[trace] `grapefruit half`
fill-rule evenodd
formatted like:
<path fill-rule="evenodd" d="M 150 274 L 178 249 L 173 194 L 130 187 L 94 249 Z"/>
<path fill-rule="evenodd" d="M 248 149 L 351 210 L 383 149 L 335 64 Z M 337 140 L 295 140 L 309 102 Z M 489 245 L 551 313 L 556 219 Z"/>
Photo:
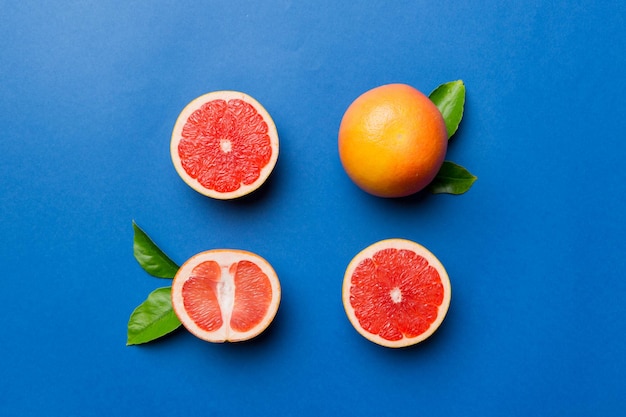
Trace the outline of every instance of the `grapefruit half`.
<path fill-rule="evenodd" d="M 270 115 L 259 102 L 245 93 L 234 91 L 216 91 L 201 96 L 190 102 L 180 113 L 173 129 L 170 147 L 171 157 L 176 171 L 186 183 L 201 194 L 218 199 L 233 199 L 250 193 L 258 188 L 267 180 L 277 161 L 279 149 L 279 142 L 276 127 Z"/>
<path fill-rule="evenodd" d="M 404 239 L 387 239 L 375 243 L 358 253 L 349 264 L 344 277 L 342 294 L 343 304 L 349 320 L 358 332 L 367 339 L 382 346 L 394 348 L 410 346 L 419 343 L 433 334 L 443 321 L 449 307 L 451 296 L 451 288 L 449 278 L 441 262 L 428 250 L 420 244 Z"/>
<path fill-rule="evenodd" d="M 186 329 L 199 338 L 209 342 L 242 341 L 250 339 L 262 333 L 274 319 L 280 303 L 281 291 L 279 280 L 273 268 L 265 259 L 253 253 L 241 250 L 219 249 L 202 252 L 192 257 L 181 266 L 173 279 L 171 295 L 173 308 L 179 319 Z"/>

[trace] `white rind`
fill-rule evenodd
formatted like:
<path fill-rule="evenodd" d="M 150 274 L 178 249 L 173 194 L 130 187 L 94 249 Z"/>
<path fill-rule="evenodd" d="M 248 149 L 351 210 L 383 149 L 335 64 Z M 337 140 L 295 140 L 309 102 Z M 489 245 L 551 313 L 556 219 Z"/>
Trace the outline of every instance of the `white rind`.
<path fill-rule="evenodd" d="M 281 297 L 281 289 L 278 277 L 274 269 L 264 258 L 251 252 L 234 249 L 216 249 L 199 253 L 188 260 L 180 267 L 172 283 L 172 305 L 177 316 L 186 329 L 199 338 L 206 341 L 218 343 L 226 341 L 234 342 L 247 340 L 257 336 L 265 330 L 273 320 L 278 310 Z M 195 267 L 205 261 L 216 261 L 220 266 L 223 274 L 228 272 L 229 265 L 243 260 L 247 260 L 257 265 L 268 276 L 272 290 L 272 298 L 268 312 L 262 321 L 252 329 L 246 332 L 237 332 L 229 328 L 230 316 L 230 310 L 223 318 L 224 323 L 221 328 L 213 332 L 209 332 L 198 327 L 189 317 L 183 306 L 182 287 Z M 222 293 L 218 298 L 222 297 L 221 303 L 229 303 L 232 310 L 232 300 L 222 299 L 229 293 Z M 221 305 L 222 308 L 228 309 L 228 305 Z M 234 295 L 234 289 L 230 295 Z"/>
<path fill-rule="evenodd" d="M 404 347 L 416 344 L 430 337 L 439 327 L 443 321 L 447 313 L 451 298 L 451 286 L 448 274 L 438 258 L 423 246 L 415 242 L 404 239 L 394 238 L 379 241 L 369 246 L 358 253 L 352 260 L 348 266 L 345 273 L 342 289 L 342 298 L 347 317 L 357 332 L 367 339 L 382 346 L 393 348 L 397 348 Z M 349 300 L 350 296 L 351 278 L 355 269 L 363 259 L 370 258 L 377 252 L 386 248 L 407 249 L 412 251 L 425 258 L 429 264 L 436 268 L 439 272 L 441 281 L 444 288 L 444 298 L 439 308 L 437 319 L 431 325 L 427 331 L 414 338 L 403 338 L 397 341 L 390 341 L 383 338 L 378 335 L 370 333 L 364 330 L 358 321 Z"/>
<path fill-rule="evenodd" d="M 274 122 L 267 110 L 254 98 L 242 92 L 234 91 L 214 91 L 198 97 L 190 102 L 180 113 L 173 128 L 170 145 L 170 152 L 172 161 L 175 168 L 180 177 L 194 190 L 206 196 L 218 199 L 226 200 L 241 197 L 250 193 L 257 189 L 268 179 L 276 164 L 279 152 L 279 142 L 277 130 Z M 189 176 L 182 166 L 178 153 L 178 146 L 182 137 L 182 131 L 183 127 L 192 113 L 202 106 L 205 102 L 220 99 L 227 101 L 233 99 L 240 99 L 252 105 L 263 118 L 267 125 L 272 149 L 271 159 L 266 166 L 262 168 L 259 178 L 253 184 L 247 185 L 241 184 L 240 188 L 231 192 L 222 193 L 208 189 L 201 185 L 196 179 Z"/>

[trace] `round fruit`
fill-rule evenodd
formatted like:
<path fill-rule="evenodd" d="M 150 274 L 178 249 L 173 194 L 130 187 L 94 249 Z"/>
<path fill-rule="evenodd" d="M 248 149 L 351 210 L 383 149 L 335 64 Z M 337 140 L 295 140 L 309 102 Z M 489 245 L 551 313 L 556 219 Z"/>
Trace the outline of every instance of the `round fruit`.
<path fill-rule="evenodd" d="M 218 199 L 230 199 L 240 197 L 254 191 L 266 181 L 276 164 L 279 148 L 278 134 L 274 123 L 269 114 L 259 102 L 244 93 L 233 91 L 217 91 L 200 96 L 187 105 L 179 115 L 172 133 L 170 149 L 172 160 L 177 172 L 186 183 L 201 194 Z"/>
<path fill-rule="evenodd" d="M 426 96 L 414 88 L 404 84 L 388 84 L 370 90 L 361 95 L 349 106 L 342 119 L 339 130 L 338 141 L 339 155 L 345 171 L 355 184 L 368 193 L 381 197 L 401 197 L 413 194 L 425 188 L 434 178 L 442 165 L 447 149 L 448 135 L 442 114 L 433 102 Z"/>
<path fill-rule="evenodd" d="M 440 326 L 447 312 L 451 296 L 451 288 L 449 278 L 443 266 L 433 254 L 421 245 L 405 239 L 390 239 L 377 242 L 363 250 L 351 261 L 344 276 L 342 296 L 344 308 L 351 323 L 360 334 L 369 340 L 383 346 L 395 348 L 413 345 L 426 339 Z"/>
<path fill-rule="evenodd" d="M 209 342 L 240 341 L 251 339 L 265 330 L 275 317 L 280 303 L 281 291 L 279 280 L 272 266 L 263 258 L 250 252 L 239 250 L 221 249 L 202 252 L 192 257 L 180 267 L 173 280 L 172 287 L 172 305 L 177 316 L 186 329 L 199 338 Z"/>

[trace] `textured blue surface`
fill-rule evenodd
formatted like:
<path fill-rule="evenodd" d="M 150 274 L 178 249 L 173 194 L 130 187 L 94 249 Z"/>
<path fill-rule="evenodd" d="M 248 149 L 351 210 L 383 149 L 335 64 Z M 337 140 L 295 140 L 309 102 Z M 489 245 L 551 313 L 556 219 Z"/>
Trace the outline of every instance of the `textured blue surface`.
<path fill-rule="evenodd" d="M 312 3 L 273 0 L 261 2 L 126 1 L 3 2 L 0 18 L 0 257 L 2 272 L 0 415 L 171 415 L 317 415 L 544 416 L 621 415 L 626 407 L 626 297 L 624 141 L 626 104 L 624 15 L 623 2 L 530 1 L 508 2 L 401 1 L 394 4 L 324 1 Z M 424 195 L 398 200 L 377 199 L 358 190 L 344 174 L 335 148 L 340 118 L 350 102 L 365 90 L 389 82 L 405 82 L 427 93 L 440 83 L 463 78 L 467 88 L 466 114 L 447 156 L 480 177 L 472 189 L 463 196 Z M 127 317 L 151 290 L 169 283 L 146 275 L 131 255 L 133 218 L 178 263 L 207 248 L 230 247 L 255 251 L 271 262 L 281 278 L 284 299 L 275 322 L 261 338 L 246 344 L 210 345 L 181 330 L 155 344 L 125 347 Z M 195 96 L 220 89 L 242 90 L 258 99 L 274 117 L 281 140 L 281 155 L 270 181 L 252 197 L 239 201 L 213 201 L 194 192 L 176 175 L 169 157 L 169 135 L 179 111 Z M 425 343 L 400 351 L 381 348 L 360 337 L 346 319 L 341 302 L 341 283 L 348 261 L 366 245 L 388 237 L 403 237 L 422 243 L 438 256 L 450 273 L 454 293 L 449 314 L 439 331 Z"/>

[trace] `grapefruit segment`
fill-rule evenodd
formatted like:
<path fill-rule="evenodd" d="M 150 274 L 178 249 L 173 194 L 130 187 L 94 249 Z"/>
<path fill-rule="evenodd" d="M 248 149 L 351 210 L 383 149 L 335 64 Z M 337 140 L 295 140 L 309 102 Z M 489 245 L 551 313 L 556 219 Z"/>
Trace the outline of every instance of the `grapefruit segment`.
<path fill-rule="evenodd" d="M 185 311 L 189 312 L 190 317 L 197 325 L 201 329 L 208 332 L 215 331 L 222 327 L 223 321 L 218 299 L 217 285 L 220 281 L 221 275 L 221 271 L 219 265 L 214 261 L 206 261 L 193 268 L 192 273 L 188 280 L 183 283 L 182 290 L 184 306 Z"/>
<path fill-rule="evenodd" d="M 233 307 L 230 323 L 232 329 L 239 332 L 246 332 L 253 328 L 260 323 L 267 313 L 272 301 L 272 291 L 271 284 L 267 276 L 256 264 L 245 260 L 234 264 L 231 268 L 231 273 L 234 278 L 235 288 L 235 300 L 238 300 Z"/>
<path fill-rule="evenodd" d="M 386 239 L 378 242 L 368 247 L 355 256 L 345 272 L 342 295 L 345 311 L 351 323 L 360 334 L 372 342 L 388 347 L 403 347 L 418 343 L 432 335 L 442 322 L 448 310 L 451 294 L 451 288 L 449 278 L 443 266 L 433 254 L 421 245 L 405 239 Z"/>
<path fill-rule="evenodd" d="M 170 146 L 170 152 L 175 169 L 187 184 L 200 193 L 218 199 L 230 199 L 240 197 L 254 191 L 264 183 L 271 173 L 277 161 L 279 146 L 278 137 L 275 125 L 270 115 L 258 101 L 244 93 L 233 91 L 217 91 L 200 96 L 188 104 L 179 115 L 173 130 Z"/>
<path fill-rule="evenodd" d="M 265 330 L 274 318 L 279 306 L 281 295 L 280 283 L 274 270 L 266 260 L 255 254 L 243 250 L 222 249 L 202 252 L 191 258 L 180 267 L 172 283 L 172 304 L 175 312 L 182 324 L 194 335 L 209 342 L 239 341 L 251 339 Z"/>

